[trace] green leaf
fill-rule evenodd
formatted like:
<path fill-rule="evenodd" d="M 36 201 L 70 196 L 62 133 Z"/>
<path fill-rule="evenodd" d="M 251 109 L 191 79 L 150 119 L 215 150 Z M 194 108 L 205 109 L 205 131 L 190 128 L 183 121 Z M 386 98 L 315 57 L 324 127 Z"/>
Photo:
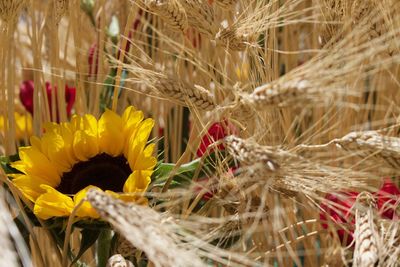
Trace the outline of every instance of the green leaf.
<path fill-rule="evenodd" d="M 21 173 L 21 172 L 12 167 L 11 168 L 11 163 L 19 160 L 20 159 L 18 154 L 14 154 L 16 155 L 5 156 L 1 156 L 0 159 L 0 164 L 6 174 L 10 174 Z"/>
<path fill-rule="evenodd" d="M 170 186 L 170 188 L 188 186 L 193 179 L 196 173 L 197 169 L 201 167 L 199 171 L 199 177 L 212 176 L 215 172 L 215 167 L 217 159 L 216 153 L 212 153 L 204 159 L 201 165 L 201 158 L 198 158 L 188 163 L 181 165 L 172 179 Z M 152 178 L 152 187 L 162 187 L 166 182 L 171 172 L 176 165 L 172 163 L 164 163 L 160 162 L 153 173 Z M 224 151 L 218 151 L 220 157 L 224 159 Z M 233 166 L 233 161 L 229 163 L 229 166 Z"/>
<path fill-rule="evenodd" d="M 101 232 L 101 230 L 93 229 L 83 229 L 81 232 L 82 237 L 81 244 L 79 251 L 74 260 L 72 261 L 71 266 L 76 263 L 83 254 L 95 243 L 99 236 Z"/>

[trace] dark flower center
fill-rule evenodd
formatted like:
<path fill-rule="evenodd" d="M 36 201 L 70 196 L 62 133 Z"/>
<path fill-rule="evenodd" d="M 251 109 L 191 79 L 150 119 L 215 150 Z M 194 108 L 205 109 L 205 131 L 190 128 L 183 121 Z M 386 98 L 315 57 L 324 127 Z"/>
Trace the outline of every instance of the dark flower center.
<path fill-rule="evenodd" d="M 113 157 L 107 154 L 102 153 L 88 160 L 88 161 L 76 163 L 70 171 L 62 174 L 61 182 L 56 189 L 60 192 L 66 194 L 75 194 L 89 185 L 97 186 L 103 190 L 111 190 L 115 192 L 122 192 L 124 183 L 132 172 L 126 159 L 124 156 Z"/>

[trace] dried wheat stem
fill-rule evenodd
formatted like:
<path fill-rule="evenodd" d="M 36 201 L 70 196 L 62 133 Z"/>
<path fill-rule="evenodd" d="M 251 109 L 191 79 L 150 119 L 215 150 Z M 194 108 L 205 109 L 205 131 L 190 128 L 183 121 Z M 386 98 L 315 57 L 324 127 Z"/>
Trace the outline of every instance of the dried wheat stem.
<path fill-rule="evenodd" d="M 170 78 L 164 77 L 159 77 L 156 81 L 154 86 L 159 92 L 162 96 L 169 98 L 173 102 L 177 102 L 180 104 L 187 105 L 191 106 L 192 105 L 200 110 L 208 111 L 216 109 L 217 106 L 214 99 L 213 95 L 208 91 L 202 87 L 197 85 L 193 86 L 186 85 L 182 82 L 176 81 Z"/>
<path fill-rule="evenodd" d="M 188 21 L 187 17 L 186 12 L 181 3 L 176 0 L 145 0 L 146 7 L 159 16 L 167 23 L 170 29 L 181 32 L 186 30 L 188 25 Z"/>
<path fill-rule="evenodd" d="M 149 259 L 156 267 L 191 266 L 206 266 L 195 253 L 179 246 L 179 242 L 177 237 L 172 230 L 171 222 L 161 214 L 148 207 L 136 205 L 136 204 L 129 205 L 123 202 L 113 198 L 102 192 L 95 190 L 90 190 L 87 195 L 87 199 L 105 221 L 109 222 L 114 228 L 137 248 L 143 251 Z"/>
<path fill-rule="evenodd" d="M 210 37 L 214 37 L 216 32 L 217 28 L 214 21 L 214 12 L 210 4 L 203 0 L 181 0 L 182 5 L 186 11 L 188 22 L 190 26 L 196 29 L 200 32 L 209 36 Z"/>
<path fill-rule="evenodd" d="M 131 261 L 127 260 L 121 255 L 119 254 L 115 254 L 108 259 L 106 267 L 134 267 L 133 263 Z"/>
<path fill-rule="evenodd" d="M 357 205 L 355 215 L 356 213 L 355 224 L 356 228 L 354 233 L 355 239 L 355 247 L 353 259 L 353 263 L 355 267 L 369 267 L 380 266 L 380 256 L 381 242 L 377 227 L 374 221 L 374 215 L 373 210 L 375 203 L 373 196 L 369 193 L 363 192 L 358 196 L 358 200 L 367 204 L 366 207 Z"/>

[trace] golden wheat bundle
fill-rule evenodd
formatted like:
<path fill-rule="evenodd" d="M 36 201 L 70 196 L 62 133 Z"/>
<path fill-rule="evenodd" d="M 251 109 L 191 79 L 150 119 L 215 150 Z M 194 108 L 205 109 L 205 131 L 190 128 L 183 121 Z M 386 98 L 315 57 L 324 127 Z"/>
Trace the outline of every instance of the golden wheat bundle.
<path fill-rule="evenodd" d="M 170 29 L 177 31 L 182 32 L 186 30 L 188 26 L 188 21 L 187 17 L 186 12 L 182 5 L 179 1 L 175 0 L 149 0 L 144 3 L 147 8 L 152 12 L 153 12 L 162 18 L 168 25 Z"/>
<path fill-rule="evenodd" d="M 137 248 L 145 252 L 150 261 L 156 266 L 206 266 L 193 251 L 186 250 L 178 245 L 173 237 L 174 235 L 168 225 L 168 218 L 161 215 L 148 207 L 140 206 L 131 206 L 124 203 L 96 190 L 91 190 L 87 196 L 88 200 L 91 204 L 98 212 L 102 218 L 112 224 L 115 229 L 119 232 Z M 167 250 L 164 248 L 170 248 Z"/>

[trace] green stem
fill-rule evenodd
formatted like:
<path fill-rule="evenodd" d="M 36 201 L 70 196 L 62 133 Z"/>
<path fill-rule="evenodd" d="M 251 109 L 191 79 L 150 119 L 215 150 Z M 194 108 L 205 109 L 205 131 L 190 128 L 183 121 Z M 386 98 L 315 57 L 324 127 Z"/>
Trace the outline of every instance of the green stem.
<path fill-rule="evenodd" d="M 111 241 L 112 237 L 111 230 L 103 230 L 100 234 L 98 240 L 97 249 L 97 253 L 98 267 L 105 267 L 107 263 L 107 261 L 110 255 Z"/>

